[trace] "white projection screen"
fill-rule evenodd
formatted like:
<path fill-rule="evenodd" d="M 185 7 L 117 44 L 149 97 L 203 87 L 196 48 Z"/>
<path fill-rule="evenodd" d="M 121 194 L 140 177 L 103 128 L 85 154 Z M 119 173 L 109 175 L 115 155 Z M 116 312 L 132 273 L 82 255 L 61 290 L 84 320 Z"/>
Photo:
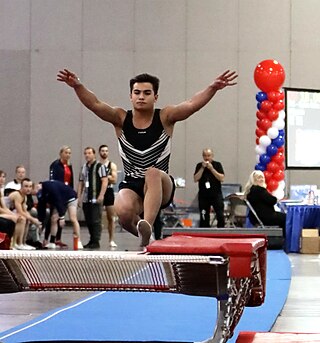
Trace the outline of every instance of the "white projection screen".
<path fill-rule="evenodd" d="M 284 88 L 285 94 L 285 101 L 286 123 L 285 131 L 286 149 L 286 165 L 287 169 L 320 169 L 320 90 L 316 90 L 293 88 Z"/>

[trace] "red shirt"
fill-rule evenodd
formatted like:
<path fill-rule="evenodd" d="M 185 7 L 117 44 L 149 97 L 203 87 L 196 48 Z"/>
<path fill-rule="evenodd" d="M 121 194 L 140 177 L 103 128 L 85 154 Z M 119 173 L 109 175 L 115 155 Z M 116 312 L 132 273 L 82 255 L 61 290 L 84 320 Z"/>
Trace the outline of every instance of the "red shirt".
<path fill-rule="evenodd" d="M 71 181 L 71 171 L 69 166 L 67 165 L 69 164 L 63 164 L 64 168 L 64 182 L 66 185 L 70 185 Z"/>

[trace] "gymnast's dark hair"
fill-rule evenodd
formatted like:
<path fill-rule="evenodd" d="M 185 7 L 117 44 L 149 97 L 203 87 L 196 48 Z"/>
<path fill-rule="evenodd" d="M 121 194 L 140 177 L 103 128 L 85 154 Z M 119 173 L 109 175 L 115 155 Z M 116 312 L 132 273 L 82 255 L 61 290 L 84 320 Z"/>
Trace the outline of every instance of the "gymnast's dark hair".
<path fill-rule="evenodd" d="M 136 76 L 130 80 L 130 93 L 132 93 L 134 83 L 143 83 L 147 82 L 152 84 L 155 96 L 156 95 L 158 94 L 160 80 L 155 76 L 145 73 L 144 73 Z"/>

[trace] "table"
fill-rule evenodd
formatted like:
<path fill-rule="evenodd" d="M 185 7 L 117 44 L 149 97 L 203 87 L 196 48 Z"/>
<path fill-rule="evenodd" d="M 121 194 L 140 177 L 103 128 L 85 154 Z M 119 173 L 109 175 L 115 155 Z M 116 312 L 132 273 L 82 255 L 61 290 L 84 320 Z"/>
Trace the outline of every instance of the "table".
<path fill-rule="evenodd" d="M 293 252 L 298 253 L 300 250 L 300 240 L 301 232 L 303 228 L 315 228 L 320 226 L 320 205 L 287 205 L 286 230 L 286 252 Z"/>

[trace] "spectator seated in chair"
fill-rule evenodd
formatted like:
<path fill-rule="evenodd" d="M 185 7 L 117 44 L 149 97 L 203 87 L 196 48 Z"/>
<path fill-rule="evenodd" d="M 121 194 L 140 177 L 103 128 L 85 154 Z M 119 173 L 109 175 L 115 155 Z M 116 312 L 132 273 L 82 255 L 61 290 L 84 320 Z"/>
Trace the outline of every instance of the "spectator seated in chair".
<path fill-rule="evenodd" d="M 263 172 L 258 170 L 256 170 L 251 173 L 248 181 L 245 187 L 244 194 L 245 197 L 252 207 L 264 225 L 269 226 L 280 226 L 283 230 L 283 236 L 285 236 L 285 232 L 286 214 L 281 212 L 276 211 L 274 206 L 277 204 L 278 199 L 270 193 L 266 188 L 265 178 Z M 251 223 L 255 225 L 259 224 L 257 219 L 250 209 L 249 214 L 249 219 Z"/>

